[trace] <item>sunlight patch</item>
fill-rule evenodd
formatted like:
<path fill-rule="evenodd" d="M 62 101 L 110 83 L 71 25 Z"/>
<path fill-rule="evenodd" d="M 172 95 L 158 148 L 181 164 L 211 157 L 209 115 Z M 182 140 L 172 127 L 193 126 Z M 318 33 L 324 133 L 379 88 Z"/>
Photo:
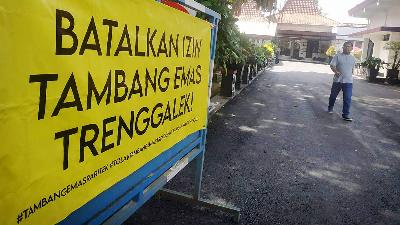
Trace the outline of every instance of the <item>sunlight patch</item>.
<path fill-rule="evenodd" d="M 347 181 L 342 177 L 330 171 L 324 170 L 312 170 L 307 172 L 309 176 L 310 176 L 326 181 L 331 184 L 336 186 L 348 190 L 346 191 L 354 192 L 360 189 L 360 185 L 357 184 L 349 181 Z"/>
<path fill-rule="evenodd" d="M 256 133 L 259 132 L 255 129 L 251 128 L 247 126 L 241 126 L 238 128 L 242 131 L 248 132 L 252 132 Z"/>
<path fill-rule="evenodd" d="M 303 124 L 294 124 L 282 121 L 272 120 L 262 120 L 262 121 L 267 123 L 270 124 L 276 124 L 286 126 L 293 126 L 301 128 L 305 127 L 305 125 Z"/>
<path fill-rule="evenodd" d="M 253 103 L 253 105 L 261 106 L 265 106 L 265 104 L 259 103 Z"/>
<path fill-rule="evenodd" d="M 400 158 L 400 153 L 395 151 L 389 151 L 391 154 L 398 158 Z"/>
<path fill-rule="evenodd" d="M 382 164 L 377 163 L 373 163 L 372 166 L 376 168 L 383 169 L 390 169 L 390 167 Z"/>

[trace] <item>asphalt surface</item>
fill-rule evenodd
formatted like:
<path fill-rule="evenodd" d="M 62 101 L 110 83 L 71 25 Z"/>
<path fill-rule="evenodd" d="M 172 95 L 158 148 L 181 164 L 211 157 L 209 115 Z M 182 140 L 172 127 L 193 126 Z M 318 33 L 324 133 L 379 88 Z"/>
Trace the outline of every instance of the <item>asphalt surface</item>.
<path fill-rule="evenodd" d="M 260 75 L 256 80 L 212 117 L 208 129 L 207 146 L 203 176 L 202 197 L 217 202 L 232 205 L 241 209 L 241 224 L 400 224 L 400 88 L 379 84 L 372 84 L 360 79 L 355 79 L 351 112 L 354 122 L 346 122 L 341 119 L 342 94 L 335 105 L 335 113 L 330 115 L 326 112 L 332 76 L 328 66 L 295 62 L 285 62 Z M 164 224 L 208 224 L 234 224 L 229 214 L 200 207 L 195 207 L 172 200 L 153 198 L 132 216 L 125 224 L 157 225 Z M 192 168 L 188 166 L 166 186 L 177 191 L 191 192 L 193 184 Z"/>

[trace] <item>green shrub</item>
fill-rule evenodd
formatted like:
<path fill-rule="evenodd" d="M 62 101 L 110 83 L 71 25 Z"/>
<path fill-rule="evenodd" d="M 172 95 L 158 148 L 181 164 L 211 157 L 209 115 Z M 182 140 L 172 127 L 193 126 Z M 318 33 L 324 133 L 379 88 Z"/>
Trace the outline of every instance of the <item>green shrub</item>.
<path fill-rule="evenodd" d="M 383 62 L 380 58 L 372 57 L 370 57 L 361 63 L 361 67 L 362 66 L 366 68 L 373 69 L 378 69 L 382 67 L 382 64 L 384 64 L 384 60 Z"/>
<path fill-rule="evenodd" d="M 332 57 L 336 54 L 336 50 L 335 46 L 331 46 L 327 49 L 326 54 L 328 57 Z"/>

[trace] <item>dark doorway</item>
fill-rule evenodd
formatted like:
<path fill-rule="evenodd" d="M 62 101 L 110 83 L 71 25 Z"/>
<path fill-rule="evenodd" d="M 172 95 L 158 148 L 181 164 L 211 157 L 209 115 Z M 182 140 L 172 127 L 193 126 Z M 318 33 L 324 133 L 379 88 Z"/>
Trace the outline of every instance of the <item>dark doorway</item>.
<path fill-rule="evenodd" d="M 300 59 L 299 58 L 300 44 L 296 41 L 294 41 L 293 44 L 293 53 L 292 58 L 296 59 Z"/>
<path fill-rule="evenodd" d="M 308 40 L 307 43 L 306 58 L 312 58 L 312 53 L 318 53 L 319 45 L 319 41 L 317 40 Z"/>

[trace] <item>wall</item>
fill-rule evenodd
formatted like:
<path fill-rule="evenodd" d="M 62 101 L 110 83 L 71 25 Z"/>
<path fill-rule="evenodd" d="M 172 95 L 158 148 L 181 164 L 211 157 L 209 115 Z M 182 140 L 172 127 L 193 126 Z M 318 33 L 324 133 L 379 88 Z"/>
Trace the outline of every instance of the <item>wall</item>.
<path fill-rule="evenodd" d="M 384 49 L 384 47 L 387 42 L 382 40 L 383 36 L 381 33 L 377 33 L 373 34 L 369 34 L 368 36 L 373 43 L 374 41 L 373 55 L 371 56 L 379 58 L 385 62 L 388 62 L 389 56 L 389 51 Z M 384 74 L 386 70 L 382 68 L 378 71 L 382 74 Z M 369 41 L 365 42 L 368 43 L 368 42 Z"/>
<path fill-rule="evenodd" d="M 238 25 L 238 26 L 241 33 L 250 34 L 262 35 L 275 36 L 276 32 L 277 25 L 276 23 L 262 22 L 258 22 L 240 21 L 240 20 L 235 23 Z"/>
<path fill-rule="evenodd" d="M 388 41 L 383 41 L 383 35 L 386 34 L 390 34 L 390 41 L 400 41 L 400 33 L 386 32 L 379 32 L 377 33 L 376 33 L 365 35 L 365 38 L 370 38 L 374 43 L 373 56 L 381 58 L 383 61 L 388 62 L 390 61 L 392 56 L 394 53 L 391 51 L 385 50 L 384 47 Z M 364 43 L 368 43 L 368 40 L 366 39 L 367 41 Z M 363 58 L 367 57 L 366 56 L 363 55 Z"/>
<path fill-rule="evenodd" d="M 391 41 L 400 41 L 400 32 L 395 32 L 397 33 L 391 33 L 390 38 Z"/>
<path fill-rule="evenodd" d="M 299 53 L 299 57 L 306 58 L 307 42 L 307 40 L 303 39 L 299 41 L 300 47 Z"/>

